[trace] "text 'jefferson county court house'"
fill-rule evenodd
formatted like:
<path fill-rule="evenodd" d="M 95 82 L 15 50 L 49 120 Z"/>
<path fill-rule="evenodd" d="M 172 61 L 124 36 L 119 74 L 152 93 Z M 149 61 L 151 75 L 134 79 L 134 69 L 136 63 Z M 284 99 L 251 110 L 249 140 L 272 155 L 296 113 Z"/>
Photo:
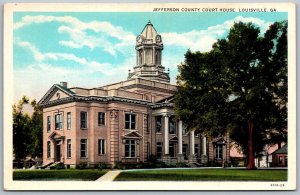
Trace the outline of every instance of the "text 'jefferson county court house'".
<path fill-rule="evenodd" d="M 136 40 L 136 65 L 133 72 L 129 72 L 127 80 L 109 85 L 91 89 L 76 87 L 68 88 L 67 83 L 54 84 L 38 103 L 43 106 L 43 164 L 48 164 L 52 162 L 62 162 L 69 167 L 83 162 L 91 166 L 101 162 L 114 165 L 116 162 L 131 163 L 147 162 L 151 157 L 167 163 L 175 163 L 179 162 L 196 163 L 204 166 L 209 162 L 229 162 L 229 139 L 228 134 L 223 137 L 210 138 L 187 130 L 182 122 L 175 117 L 173 100 L 177 87 L 171 84 L 169 74 L 161 64 L 163 47 L 162 38 L 149 21 Z"/>

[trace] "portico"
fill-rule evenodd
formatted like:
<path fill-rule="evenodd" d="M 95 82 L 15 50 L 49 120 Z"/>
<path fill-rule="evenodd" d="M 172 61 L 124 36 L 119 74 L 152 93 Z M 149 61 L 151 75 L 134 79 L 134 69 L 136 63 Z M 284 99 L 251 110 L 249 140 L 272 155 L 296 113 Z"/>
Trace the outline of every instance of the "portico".
<path fill-rule="evenodd" d="M 164 107 L 169 104 L 169 107 L 172 103 L 167 99 L 162 108 L 156 110 L 152 113 L 155 118 L 162 118 L 163 124 L 163 129 L 162 133 L 157 133 L 156 137 L 163 136 L 164 148 L 162 157 L 162 161 L 167 163 L 174 162 L 186 162 L 183 153 L 183 143 L 189 146 L 188 157 L 188 162 L 194 163 L 197 161 L 195 153 L 195 129 L 184 135 L 183 134 L 183 124 L 182 120 L 175 119 L 175 114 L 173 109 L 168 108 Z M 201 142 L 200 139 L 197 139 L 197 143 L 199 146 Z M 173 155 L 170 155 L 170 147 L 173 151 L 171 151 Z M 177 155 L 173 156 L 174 150 Z"/>

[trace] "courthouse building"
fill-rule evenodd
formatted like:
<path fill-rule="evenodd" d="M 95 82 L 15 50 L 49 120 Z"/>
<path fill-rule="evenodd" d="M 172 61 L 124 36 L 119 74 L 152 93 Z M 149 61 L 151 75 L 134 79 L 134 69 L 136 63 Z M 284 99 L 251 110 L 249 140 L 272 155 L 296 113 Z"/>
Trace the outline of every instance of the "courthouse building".
<path fill-rule="evenodd" d="M 168 163 L 184 162 L 205 165 L 209 162 L 218 162 L 229 161 L 229 139 L 228 135 L 224 137 L 210 138 L 186 129 L 182 121 L 175 116 L 173 100 L 177 87 L 171 84 L 169 74 L 161 63 L 162 59 L 163 44 L 161 36 L 149 21 L 136 40 L 136 64 L 128 75 L 127 80 L 95 88 L 68 87 L 67 83 L 54 84 L 38 103 L 43 106 L 43 164 L 48 164 L 52 162 L 62 162 L 66 165 L 72 166 L 85 162 L 92 166 L 101 162 L 112 164 L 117 162 L 130 163 L 146 162 L 151 158 Z"/>

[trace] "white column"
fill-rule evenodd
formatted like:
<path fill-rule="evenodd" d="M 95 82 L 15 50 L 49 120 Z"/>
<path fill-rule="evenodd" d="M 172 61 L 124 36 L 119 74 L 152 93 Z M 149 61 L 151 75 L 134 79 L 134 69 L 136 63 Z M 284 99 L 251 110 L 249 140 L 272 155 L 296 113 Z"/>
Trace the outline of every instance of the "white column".
<path fill-rule="evenodd" d="M 190 131 L 190 155 L 194 155 L 195 154 L 195 150 L 194 135 L 194 130 L 192 131 Z"/>
<path fill-rule="evenodd" d="M 178 125 L 178 145 L 179 143 L 178 148 L 178 154 L 182 154 L 182 133 L 183 135 L 182 126 L 182 122 L 183 121 L 179 120 Z"/>
<path fill-rule="evenodd" d="M 169 155 L 169 116 L 167 115 L 165 115 L 164 118 L 165 125 L 164 130 L 164 140 L 165 144 L 164 142 L 165 149 L 164 152 L 165 150 L 165 155 Z"/>
<path fill-rule="evenodd" d="M 207 142 L 206 144 L 206 139 L 205 135 L 202 139 L 202 155 L 206 155 L 204 156 L 208 155 L 206 153 L 207 150 L 206 149 Z"/>

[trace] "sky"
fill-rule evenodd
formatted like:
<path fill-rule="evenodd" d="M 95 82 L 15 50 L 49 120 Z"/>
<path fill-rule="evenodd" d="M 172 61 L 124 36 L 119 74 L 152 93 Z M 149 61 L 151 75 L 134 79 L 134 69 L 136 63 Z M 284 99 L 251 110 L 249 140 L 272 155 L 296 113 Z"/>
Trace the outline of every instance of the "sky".
<path fill-rule="evenodd" d="M 250 13 L 241 13 L 235 12 L 231 13 L 175 12 L 116 12 L 112 13 L 104 12 L 14 12 L 13 53 L 14 102 L 18 101 L 23 95 L 40 100 L 53 84 L 57 84 L 63 81 L 68 82 L 68 87 L 82 87 L 91 88 L 126 80 L 129 68 L 131 72 L 136 64 L 136 53 L 135 48 L 136 36 L 140 34 L 146 24 L 150 20 L 162 38 L 164 45 L 162 57 L 162 65 L 170 69 L 171 84 L 176 84 L 177 65 L 184 61 L 184 54 L 188 50 L 205 52 L 211 50 L 212 44 L 221 38 L 225 38 L 235 21 L 251 22 L 260 28 L 262 34 L 268 29 L 269 25 L 276 21 L 287 20 L 287 13 L 280 12 Z"/>

